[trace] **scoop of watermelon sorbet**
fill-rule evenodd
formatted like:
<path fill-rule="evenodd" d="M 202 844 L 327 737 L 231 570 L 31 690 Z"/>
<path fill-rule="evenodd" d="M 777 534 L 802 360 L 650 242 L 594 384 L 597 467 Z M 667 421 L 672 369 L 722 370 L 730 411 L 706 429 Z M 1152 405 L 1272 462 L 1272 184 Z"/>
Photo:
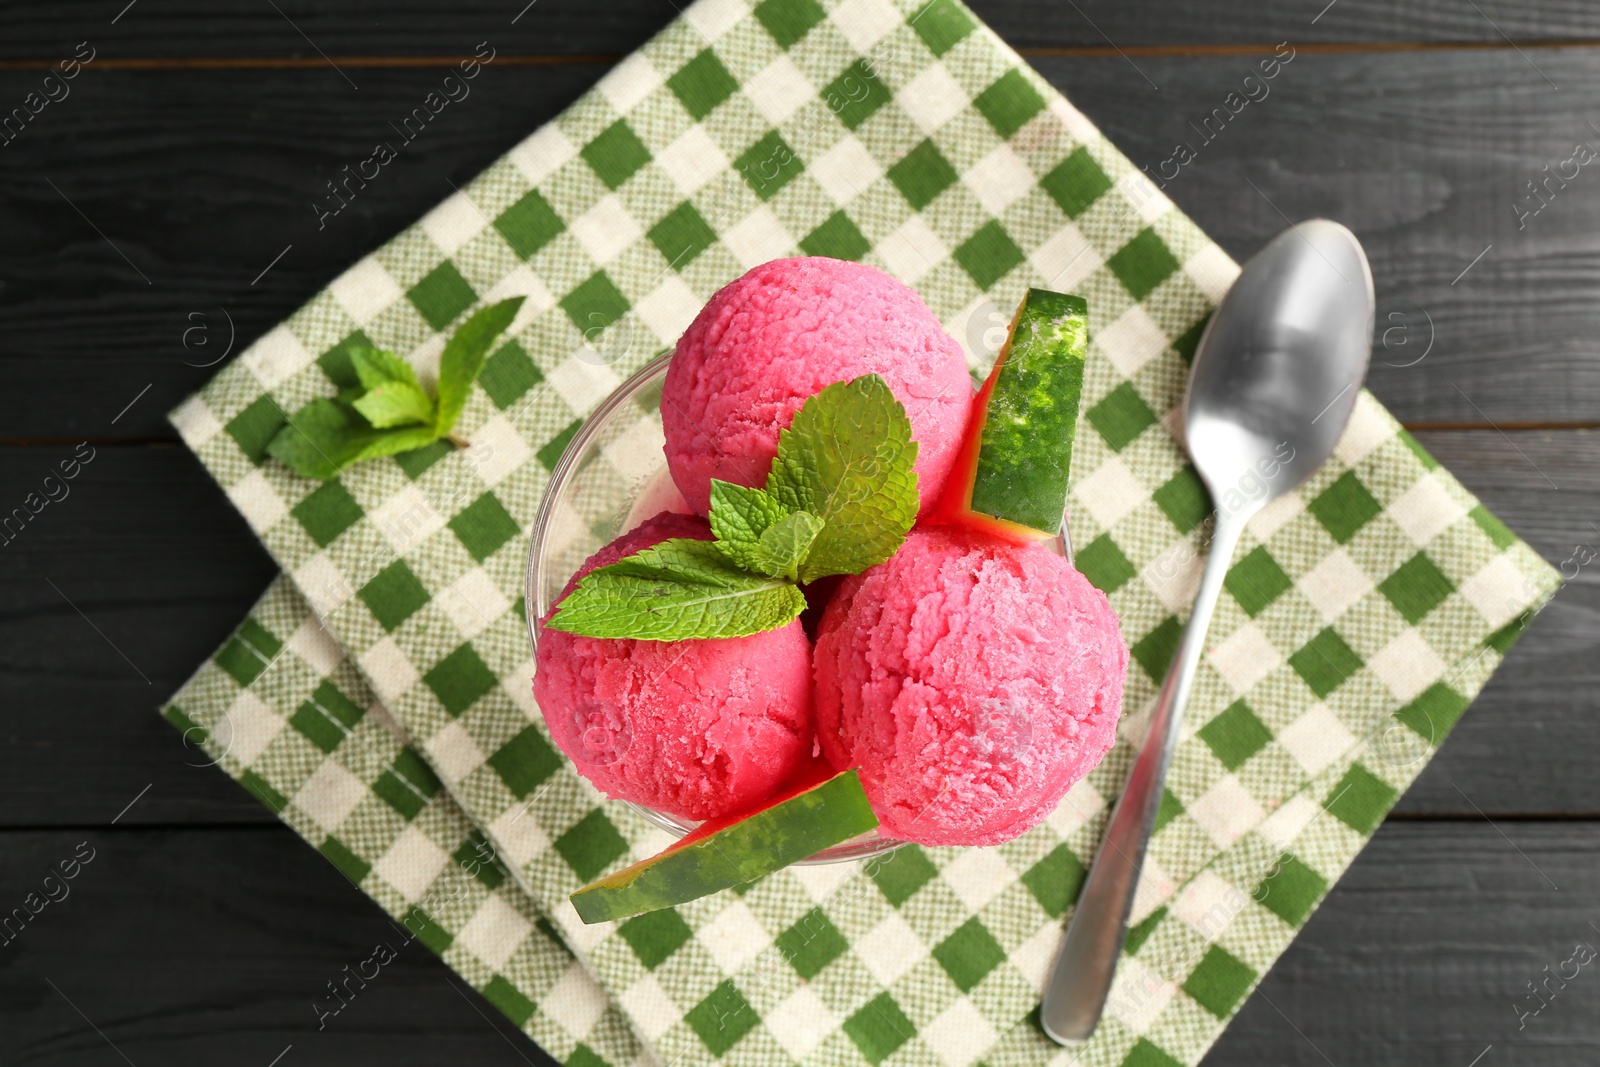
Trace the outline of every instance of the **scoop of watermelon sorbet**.
<path fill-rule="evenodd" d="M 1038 824 L 1113 745 L 1129 656 L 1107 598 L 1064 560 L 1039 545 L 1016 545 L 983 532 L 950 526 L 918 527 L 892 559 L 846 580 L 822 616 L 815 652 L 817 731 L 822 750 L 836 768 L 859 767 L 866 793 L 889 836 L 930 845 L 993 845 L 1013 838 Z"/>
<path fill-rule="evenodd" d="M 811 649 L 797 619 L 782 628 L 739 638 L 668 641 L 587 638 L 544 627 L 538 638 L 533 693 L 554 740 L 581 773 L 606 795 L 688 819 L 702 820 L 743 810 L 770 796 L 811 753 Z M 669 538 L 712 539 L 707 522 L 696 516 L 662 513 L 616 540 L 587 560 L 562 593 L 564 599 L 585 574 Z M 560 600 L 543 622 L 559 611 Z"/>
<path fill-rule="evenodd" d="M 661 404 L 668 468 L 688 503 L 703 515 L 708 509 L 711 478 L 757 487 L 764 486 L 780 435 L 806 400 L 826 386 L 873 373 L 881 375 L 908 413 L 919 449 L 916 468 L 924 511 L 937 497 L 960 447 L 974 395 L 962 348 L 944 330 L 917 293 L 883 271 L 857 263 L 814 257 L 774 261 L 755 268 L 713 295 L 678 342 L 666 378 Z"/>

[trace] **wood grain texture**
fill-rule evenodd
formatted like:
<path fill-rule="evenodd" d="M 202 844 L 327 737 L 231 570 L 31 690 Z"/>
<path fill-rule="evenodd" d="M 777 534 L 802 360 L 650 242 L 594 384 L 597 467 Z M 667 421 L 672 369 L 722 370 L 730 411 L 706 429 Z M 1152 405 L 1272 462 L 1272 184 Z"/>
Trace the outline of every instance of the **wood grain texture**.
<path fill-rule="evenodd" d="M 520 53 L 627 53 L 677 14 L 666 0 L 536 0 L 472 0 L 444 5 L 425 0 L 256 3 L 252 0 L 138 1 L 112 23 L 127 0 L 67 0 L 49 5 L 7 5 L 0 13 L 0 59 L 52 59 L 78 41 L 89 37 L 121 56 L 208 57 L 296 56 L 321 61 L 317 49 L 332 56 L 415 56 L 465 50 L 484 38 Z M 1288 40 L 1344 44 L 1442 44 L 1503 46 L 1506 34 L 1526 46 L 1600 39 L 1600 12 L 1583 0 L 1481 0 L 1475 5 L 1446 0 L 1420 0 L 1403 4 L 1374 0 L 1300 0 L 1270 4 L 1197 4 L 1181 0 L 1079 0 L 1074 5 L 1045 0 L 971 0 L 970 6 L 1004 38 L 1019 48 L 1087 48 L 1099 51 L 1202 48 Z"/>
<path fill-rule="evenodd" d="M 0 953 L 5 1026 L 0 1027 L 0 1062 L 17 1067 L 109 1067 L 114 1064 L 266 1067 L 292 1045 L 277 1067 L 370 1064 L 417 1067 L 457 1064 L 551 1067 L 552 1061 L 418 942 L 403 946 L 381 910 L 290 830 L 275 826 L 243 830 L 6 831 L 0 834 L 0 892 L 7 912 L 40 887 L 51 866 L 74 855 L 82 841 L 93 851 L 61 901 L 48 904 Z M 398 956 L 319 1031 L 313 1000 L 330 1000 L 326 986 L 387 940 Z"/>
<path fill-rule="evenodd" d="M 1477 1066 L 1587 1067 L 1600 1060 L 1600 971 L 1590 964 L 1519 1031 L 1515 1003 L 1533 1007 L 1526 984 L 1570 957 L 1577 941 L 1599 948 L 1600 828 L 1595 823 L 1490 826 L 1480 822 L 1453 824 L 1394 823 L 1385 824 L 1203 1061 L 1205 1067 L 1268 1064 L 1278 1067 L 1466 1067 L 1490 1045 L 1494 1046 Z"/>
<path fill-rule="evenodd" d="M 53 864 L 86 839 L 96 851 L 63 903 L 50 905 L 5 951 L 6 1027 L 0 1029 L 0 1061 L 31 1067 L 91 1067 L 122 1062 L 48 983 L 53 981 L 135 1064 L 264 1066 L 291 1043 L 284 1064 L 511 1064 L 548 1062 L 477 1000 L 500 1034 L 462 999 L 460 982 L 426 952 L 408 950 L 320 1033 L 310 1003 L 330 978 L 391 933 L 381 913 L 287 829 L 0 832 L 0 889 L 21 899 Z M 1600 1053 L 1600 977 L 1589 967 L 1519 1033 L 1512 1003 L 1544 966 L 1567 958 L 1576 940 L 1596 944 L 1594 899 L 1600 892 L 1600 829 L 1593 824 L 1494 827 L 1479 823 L 1386 825 L 1226 1032 L 1205 1064 L 1343 1064 L 1464 1067 L 1490 1043 L 1503 1063 L 1588 1067 Z"/>
<path fill-rule="evenodd" d="M 377 909 L 153 713 L 231 629 L 276 572 L 242 521 L 164 424 L 164 413 L 208 378 L 231 314 L 237 351 L 576 97 L 677 13 L 659 0 L 459 0 L 136 0 L 0 5 L 0 102 L 19 99 L 80 40 L 93 41 L 98 62 L 0 157 L 0 377 L 12 402 L 0 422 L 0 508 L 18 502 L 79 439 L 100 451 L 62 500 L 0 555 L 0 892 L 22 899 L 49 864 L 87 838 L 101 851 L 64 904 L 52 906 L 6 953 L 0 1063 L 84 1067 L 124 1062 L 48 983 L 55 982 L 135 1063 L 202 1064 L 297 1064 L 549 1063 L 431 957 L 406 955 L 321 1034 L 309 998 L 388 929 Z M 1325 214 L 1351 224 L 1372 254 L 1381 306 L 1371 386 L 1407 422 L 1443 428 L 1419 434 L 1429 448 L 1553 564 L 1600 542 L 1600 434 L 1537 425 L 1600 425 L 1600 364 L 1596 349 L 1600 180 L 1589 167 L 1519 230 L 1514 202 L 1579 140 L 1600 144 L 1589 105 L 1600 88 L 1600 8 L 1585 0 L 1277 0 L 1269 5 L 1153 0 L 974 0 L 973 6 L 1137 162 L 1156 170 L 1181 139 L 1200 149 L 1166 191 L 1235 257 L 1246 256 L 1291 219 Z M 1577 941 L 1599 939 L 1600 790 L 1591 766 L 1600 738 L 1600 574 L 1592 564 L 1562 588 L 1384 827 L 1225 1034 L 1206 1064 L 1588 1065 L 1600 1058 L 1600 981 L 1588 970 L 1520 1032 L 1512 1000 Z M 437 81 L 442 63 L 487 39 L 500 53 L 474 91 L 325 231 L 317 232 L 309 201 Z M 1270 89 L 1207 144 L 1191 130 L 1280 39 L 1300 50 Z M 193 312 L 204 316 L 210 348 L 182 346 Z"/>
<path fill-rule="evenodd" d="M 607 68 L 595 64 L 565 67 L 484 69 L 469 96 L 442 113 L 354 202 L 320 229 L 312 204 L 338 169 L 368 156 L 376 142 L 398 140 L 389 125 L 439 84 L 438 70 L 365 71 L 355 92 L 331 71 L 126 73 L 78 77 L 73 95 L 46 111 L 7 148 L 0 195 L 0 378 L 30 401 L 7 412 L 0 433 L 7 437 L 175 438 L 164 414 L 213 376 L 234 324 L 234 354 L 300 306 L 349 265 L 415 220 L 578 96 Z M 0 93 L 20 95 L 31 74 L 0 73 Z M 120 412 L 149 384 L 151 390 L 119 419 Z"/>
<path fill-rule="evenodd" d="M 605 64 L 487 69 L 476 88 L 321 232 L 310 205 L 329 176 L 364 152 L 439 76 L 431 70 L 364 70 L 355 93 L 330 70 L 122 72 L 79 78 L 76 92 L 5 150 L 18 167 L 0 173 L 0 280 L 0 375 L 34 402 L 8 413 L 3 434 L 27 438 L 79 435 L 171 439 L 163 414 L 206 379 L 233 320 L 237 351 L 289 313 L 355 259 L 416 218 L 590 85 Z M 1273 81 L 1271 96 L 1247 107 L 1208 145 L 1189 127 L 1240 85 L 1253 59 L 1240 56 L 1137 60 L 1163 90 L 1155 94 L 1122 59 L 1042 59 L 1038 65 L 1137 162 L 1158 172 L 1180 138 L 1199 145 L 1199 156 L 1166 191 L 1235 257 L 1246 257 L 1291 220 L 1320 214 L 1350 223 L 1368 246 L 1380 296 L 1380 342 L 1370 385 L 1403 421 L 1472 424 L 1599 420 L 1600 252 L 1600 180 L 1587 169 L 1521 230 L 1511 206 L 1543 165 L 1564 159 L 1577 139 L 1600 139 L 1586 124 L 1585 102 L 1600 92 L 1600 50 L 1540 54 L 1536 61 L 1565 89 L 1555 94 L 1515 51 L 1408 55 L 1300 55 Z M 0 72 L 0 91 L 20 91 L 26 75 Z M 148 384 L 151 391 L 113 425 L 111 420 Z M 256 277 L 290 244 L 293 248 L 258 282 Z"/>

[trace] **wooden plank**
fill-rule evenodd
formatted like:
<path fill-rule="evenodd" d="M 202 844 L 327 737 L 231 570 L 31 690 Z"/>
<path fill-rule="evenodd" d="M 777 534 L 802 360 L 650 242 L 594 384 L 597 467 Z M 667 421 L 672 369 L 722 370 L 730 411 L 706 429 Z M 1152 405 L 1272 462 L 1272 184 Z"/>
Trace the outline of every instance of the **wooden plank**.
<path fill-rule="evenodd" d="M 589 87 L 606 67 L 484 68 L 470 95 L 442 113 L 408 145 L 389 126 L 441 83 L 438 70 L 388 70 L 363 73 L 360 93 L 311 71 L 124 73 L 81 79 L 58 113 L 47 111 L 6 149 L 10 163 L 0 204 L 0 229 L 9 236 L 0 255 L 0 374 L 26 403 L 7 412 L 0 429 L 6 437 L 175 439 L 164 414 L 210 378 L 232 335 L 235 354 L 302 304 L 348 265 L 410 224 Z M 368 157 L 378 140 L 400 143 L 399 157 L 322 229 L 313 206 L 338 170 Z M 0 83 L 15 87 L 20 74 L 10 73 Z"/>
<path fill-rule="evenodd" d="M 0 13 L 0 58 L 50 60 L 83 38 L 103 42 L 113 56 L 228 57 L 295 56 L 322 62 L 317 49 L 334 57 L 435 55 L 453 49 L 466 52 L 486 38 L 510 53 L 626 53 L 668 22 L 676 11 L 654 0 L 613 0 L 599 5 L 572 0 L 474 0 L 446 5 L 420 0 L 346 0 L 338 4 L 284 3 L 276 6 L 236 0 L 131 5 L 119 16 L 125 0 L 109 4 L 79 0 L 43 6 L 9 5 Z M 1374 0 L 1342 0 L 1270 5 L 1198 5 L 1179 0 L 1150 0 L 1136 5 L 1100 0 L 1061 5 L 1047 0 L 973 0 L 970 6 L 1004 38 L 1021 48 L 1061 47 L 1138 50 L 1282 41 L 1504 45 L 1503 33 L 1527 44 L 1600 38 L 1600 13 L 1582 0 L 1484 0 L 1474 6 L 1445 0 L 1426 0 L 1400 5 Z"/>
<path fill-rule="evenodd" d="M 0 707 L 42 709 L 6 717 L 0 756 L 0 825 L 103 824 L 148 783 L 154 786 L 125 821 L 266 821 L 267 815 L 192 751 L 153 712 L 222 641 L 277 571 L 242 520 L 182 446 L 100 447 L 63 502 L 51 504 L 0 555 Z M 1538 620 L 1400 807 L 1407 815 L 1472 814 L 1457 786 L 1485 811 L 1600 815 L 1600 798 L 1588 765 L 1600 742 L 1594 697 L 1600 683 L 1600 571 L 1600 560 L 1578 573 Z M 1600 480 L 1600 432 L 1491 434 L 1435 431 L 1422 435 L 1425 445 L 1554 564 L 1567 559 L 1579 542 L 1600 548 Z M 71 448 L 66 445 L 0 449 L 0 505 L 16 505 Z M 1552 491 L 1529 464 L 1530 459 L 1562 488 Z M 63 594 L 105 634 L 98 635 Z"/>
<path fill-rule="evenodd" d="M 47 982 L 57 985 L 135 1064 L 264 1066 L 292 1043 L 288 1063 L 412 1065 L 546 1062 L 485 1004 L 473 998 L 500 1036 L 446 982 L 463 985 L 426 952 L 409 948 L 320 1033 L 310 1003 L 333 977 L 392 934 L 380 911 L 288 830 L 119 830 L 108 832 L 0 832 L 0 871 L 13 905 L 38 884 L 45 870 L 87 839 L 96 852 L 62 903 L 49 905 L 7 949 L 7 1026 L 0 1029 L 0 1059 L 7 1063 L 119 1064 L 120 1059 Z M 1590 966 L 1519 1033 L 1512 1004 L 1530 981 L 1569 956 L 1575 941 L 1597 944 L 1593 903 L 1600 890 L 1600 823 L 1504 824 L 1466 822 L 1385 825 L 1230 1027 L 1206 1064 L 1343 1064 L 1399 1063 L 1465 1067 L 1491 1042 L 1493 1062 L 1588 1067 L 1600 1056 L 1600 981 Z"/>
<path fill-rule="evenodd" d="M 1208 1067 L 1241 1064 L 1300 1065 L 1401 1064 L 1458 1067 L 1523 1064 L 1541 1067 L 1588 1067 L 1600 1059 L 1600 977 L 1592 963 L 1579 968 L 1564 990 L 1552 979 L 1553 1000 L 1519 1030 L 1518 1006 L 1536 1008 L 1526 983 L 1544 981 L 1582 943 L 1600 950 L 1594 901 L 1600 890 L 1600 824 L 1501 824 L 1497 829 L 1480 822 L 1385 824 L 1203 1062 Z"/>
<path fill-rule="evenodd" d="M 440 76 L 429 70 L 364 71 L 359 93 L 319 71 L 115 72 L 78 80 L 75 95 L 13 142 L 0 220 L 10 238 L 0 254 L 0 374 L 31 402 L 8 411 L 2 433 L 10 437 L 94 435 L 169 438 L 162 414 L 206 379 L 227 337 L 224 311 L 233 318 L 238 349 L 285 316 L 356 258 L 405 226 L 590 85 L 606 68 L 592 65 L 487 69 L 472 96 L 447 113 L 321 232 L 311 205 L 330 176 L 365 152 Z M 1594 420 L 1600 377 L 1595 341 L 1600 233 L 1592 223 L 1600 185 L 1586 171 L 1520 233 L 1511 206 L 1524 182 L 1588 135 L 1583 102 L 1600 92 L 1600 51 L 1541 52 L 1536 61 L 1565 89 L 1555 94 L 1515 51 L 1405 55 L 1299 55 L 1274 81 L 1270 97 L 1246 108 L 1168 187 L 1169 194 L 1235 256 L 1246 256 L 1292 218 L 1321 214 L 1345 220 L 1364 238 L 1375 266 L 1384 329 L 1406 322 L 1374 364 L 1372 387 L 1406 421 Z M 1240 84 L 1253 59 L 1223 56 L 1138 61 L 1163 88 L 1157 94 L 1121 59 L 1045 59 L 1038 65 L 1136 161 L 1158 173 L 1179 139 L 1200 140 L 1188 125 Z M 76 207 L 111 238 L 151 285 L 79 215 Z M 112 420 L 149 384 L 151 391 L 113 425 Z M 13 71 L 0 85 L 21 85 Z"/>
<path fill-rule="evenodd" d="M 403 943 L 381 910 L 292 832 L 278 827 L 241 831 L 0 832 L 0 869 L 7 911 L 40 887 L 51 866 L 74 857 L 82 841 L 93 851 L 59 902 L 50 903 L 6 946 L 6 1027 L 0 1027 L 0 1063 L 23 1064 L 251 1065 L 340 1064 L 432 1067 L 444 1063 L 553 1065 L 549 1058 L 419 943 Z M 326 986 L 368 958 L 376 945 L 387 940 L 397 955 L 319 1031 L 315 1002 L 332 1000 Z"/>
<path fill-rule="evenodd" d="M 155 712 L 228 635 L 277 572 L 245 522 L 182 446 L 98 448 L 73 480 L 47 487 L 42 480 L 75 451 L 69 446 L 0 449 L 0 491 L 5 515 L 31 492 L 68 495 L 45 506 L 26 528 L 0 549 L 0 707 L 7 709 L 0 753 L 0 825 L 105 825 L 147 785 L 150 789 L 124 819 L 128 822 L 273 821 L 255 800 L 230 782 Z"/>

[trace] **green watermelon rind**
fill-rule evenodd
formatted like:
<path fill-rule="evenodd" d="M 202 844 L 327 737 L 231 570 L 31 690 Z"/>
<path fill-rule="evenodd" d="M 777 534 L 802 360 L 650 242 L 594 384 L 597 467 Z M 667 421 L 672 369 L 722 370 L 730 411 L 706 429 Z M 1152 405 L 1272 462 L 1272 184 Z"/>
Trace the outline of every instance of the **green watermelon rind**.
<path fill-rule="evenodd" d="M 1066 501 L 1072 450 L 1078 418 L 1087 348 L 1087 304 L 1081 297 L 1030 288 L 1020 307 L 988 401 L 972 486 L 970 510 L 1051 534 L 1059 531 Z"/>
<path fill-rule="evenodd" d="M 760 810 L 712 834 L 688 844 L 678 843 L 657 855 L 584 887 L 570 897 L 584 924 L 610 921 L 675 906 L 756 879 L 876 828 L 879 823 L 862 788 L 857 771 L 852 768 L 782 802 Z"/>

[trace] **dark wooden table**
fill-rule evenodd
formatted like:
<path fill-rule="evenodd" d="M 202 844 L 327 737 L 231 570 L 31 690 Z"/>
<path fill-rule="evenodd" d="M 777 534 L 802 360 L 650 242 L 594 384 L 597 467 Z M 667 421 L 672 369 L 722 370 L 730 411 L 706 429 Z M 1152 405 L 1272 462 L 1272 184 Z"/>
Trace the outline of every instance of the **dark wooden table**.
<path fill-rule="evenodd" d="M 56 61 L 93 51 L 94 61 L 0 153 L 0 510 L 10 510 L 84 440 L 95 460 L 0 556 L 0 911 L 8 911 L 86 841 L 95 854 L 71 890 L 0 951 L 0 1064 L 19 1065 L 548 1063 L 542 1054 L 431 958 L 408 956 L 321 1033 L 311 999 L 387 930 L 381 912 L 221 772 L 200 767 L 154 710 L 229 631 L 276 572 L 263 549 L 164 421 L 164 413 L 207 379 L 232 330 L 239 349 L 554 114 L 675 14 L 672 0 L 538 0 L 484 0 L 28 0 L 0 6 L 0 113 L 20 104 Z M 1167 192 L 1237 258 L 1295 219 L 1321 214 L 1348 223 L 1366 243 L 1376 275 L 1382 336 L 1369 384 L 1438 457 L 1570 578 L 1416 785 L 1227 1032 L 1207 1064 L 1591 1065 L 1600 1060 L 1600 972 L 1586 967 L 1536 1016 L 1517 1018 L 1529 986 L 1582 942 L 1600 945 L 1600 559 L 1579 567 L 1600 536 L 1600 165 L 1534 199 L 1528 188 L 1600 136 L 1600 6 L 1585 0 L 1234 0 L 982 0 L 973 6 L 1139 163 L 1155 168 L 1279 41 L 1295 47 L 1293 63 L 1170 183 Z M 335 171 L 364 154 L 450 61 L 486 39 L 500 52 L 471 95 L 321 232 L 311 206 Z"/>

